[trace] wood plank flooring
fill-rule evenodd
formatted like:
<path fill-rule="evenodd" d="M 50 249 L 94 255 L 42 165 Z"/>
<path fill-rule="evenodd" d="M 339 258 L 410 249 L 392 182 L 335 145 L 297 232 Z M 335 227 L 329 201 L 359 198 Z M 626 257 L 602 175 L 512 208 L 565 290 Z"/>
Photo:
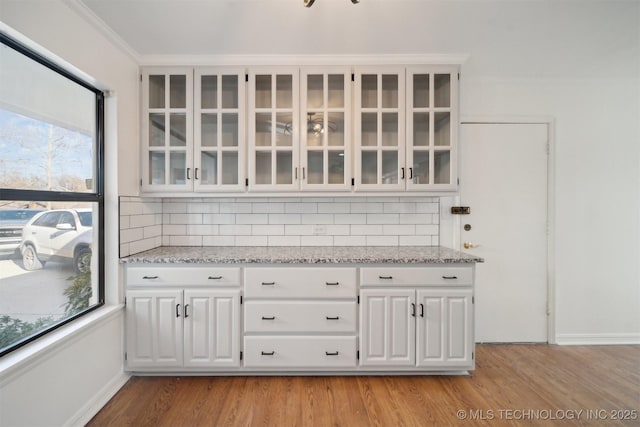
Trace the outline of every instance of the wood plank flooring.
<path fill-rule="evenodd" d="M 91 421 L 88 426 L 356 426 L 538 425 L 587 425 L 608 426 L 621 425 L 640 426 L 640 346 L 597 346 L 493 345 L 483 344 L 476 347 L 476 370 L 469 376 L 255 377 L 133 377 Z"/>

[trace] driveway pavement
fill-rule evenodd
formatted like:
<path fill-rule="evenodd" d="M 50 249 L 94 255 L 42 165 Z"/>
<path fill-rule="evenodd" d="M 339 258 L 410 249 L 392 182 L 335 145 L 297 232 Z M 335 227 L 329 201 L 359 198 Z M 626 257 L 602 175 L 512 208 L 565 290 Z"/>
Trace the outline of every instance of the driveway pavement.
<path fill-rule="evenodd" d="M 64 309 L 67 299 L 63 294 L 65 288 L 73 283 L 68 278 L 74 275 L 73 265 L 64 263 L 47 262 L 43 269 L 34 271 L 27 271 L 23 269 L 21 259 L 0 259 L 0 315 L 6 315 L 26 321 L 32 322 L 41 317 L 51 316 L 57 318 L 64 314 Z"/>

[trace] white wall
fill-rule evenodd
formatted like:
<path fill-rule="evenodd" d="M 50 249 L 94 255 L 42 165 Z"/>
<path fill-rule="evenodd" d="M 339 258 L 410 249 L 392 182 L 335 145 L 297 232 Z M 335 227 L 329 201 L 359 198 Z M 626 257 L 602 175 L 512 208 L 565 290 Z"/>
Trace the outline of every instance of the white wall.
<path fill-rule="evenodd" d="M 68 334 L 69 329 L 78 328 L 78 324 L 73 324 L 46 338 L 2 358 L 0 362 L 0 425 L 46 425 L 81 424 L 104 402 L 104 398 L 119 388 L 126 377 L 123 373 L 123 308 L 116 306 L 122 298 L 119 282 L 117 197 L 118 191 L 118 160 L 125 171 L 135 170 L 137 163 L 138 119 L 137 64 L 135 60 L 118 49 L 62 1 L 0 1 L 0 21 L 93 78 L 101 88 L 112 90 L 116 93 L 106 101 L 106 223 L 105 250 L 107 303 L 116 309 L 104 309 L 92 315 L 94 319 L 78 331 Z M 25 356 L 28 363 L 12 364 L 12 360 Z M 42 346 L 43 341 L 53 341 L 51 346 Z M 120 191 L 128 191 L 125 185 Z"/>

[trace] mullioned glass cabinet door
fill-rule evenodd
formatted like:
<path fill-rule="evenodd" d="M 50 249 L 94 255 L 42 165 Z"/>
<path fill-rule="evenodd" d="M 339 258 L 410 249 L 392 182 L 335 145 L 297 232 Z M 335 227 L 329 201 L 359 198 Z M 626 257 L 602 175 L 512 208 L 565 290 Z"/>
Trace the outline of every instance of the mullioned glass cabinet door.
<path fill-rule="evenodd" d="M 457 185 L 456 154 L 457 150 L 458 108 L 458 67 L 454 66 L 424 66 L 407 68 L 407 163 L 408 171 L 407 190 L 455 190 Z"/>
<path fill-rule="evenodd" d="M 249 103 L 248 107 L 249 151 L 249 191 L 295 191 L 300 189 L 299 183 L 302 173 L 298 165 L 299 137 L 299 73 L 298 68 L 272 67 L 251 69 L 249 73 Z"/>
<path fill-rule="evenodd" d="M 195 73 L 194 122 L 194 191 L 243 191 L 245 187 L 244 177 L 245 151 L 246 144 L 245 135 L 245 75 L 243 69 L 218 68 L 196 68 Z"/>
<path fill-rule="evenodd" d="M 370 190 L 381 191 L 404 190 L 407 173 L 405 162 L 405 78 L 404 67 L 364 67 L 356 69 L 355 77 L 355 106 L 354 110 L 355 142 L 355 190 Z"/>
<path fill-rule="evenodd" d="M 300 121 L 302 129 L 300 133 L 302 181 L 301 190 L 324 191 L 350 190 L 351 186 L 351 75 L 349 67 L 306 67 L 301 70 L 301 112 Z"/>
<path fill-rule="evenodd" d="M 192 125 L 193 72 L 191 68 L 149 68 L 142 72 L 142 107 L 143 113 L 142 122 L 143 144 L 142 155 L 142 189 L 148 191 L 159 191 L 192 189 L 194 174 L 192 163 L 193 130 Z"/>

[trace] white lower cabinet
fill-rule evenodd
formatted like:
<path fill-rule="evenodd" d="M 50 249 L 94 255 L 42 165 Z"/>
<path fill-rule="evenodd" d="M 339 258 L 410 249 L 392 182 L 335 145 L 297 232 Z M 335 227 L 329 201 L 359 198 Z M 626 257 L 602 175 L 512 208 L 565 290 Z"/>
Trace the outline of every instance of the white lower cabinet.
<path fill-rule="evenodd" d="M 390 369 L 415 367 L 421 370 L 474 369 L 473 308 L 473 288 L 466 281 L 449 287 L 433 286 L 418 269 L 387 269 L 381 274 L 375 276 L 377 280 L 393 281 L 406 274 L 412 277 L 399 283 L 399 287 L 378 287 L 383 283 L 367 281 L 366 276 L 371 273 L 362 268 L 361 273 L 363 279 L 360 295 L 360 367 L 386 368 Z M 437 274 L 439 281 L 443 277 L 454 277 L 443 270 L 442 274 Z M 473 273 L 470 266 L 468 274 L 471 278 Z"/>
<path fill-rule="evenodd" d="M 357 364 L 357 277 L 355 268 L 276 267 L 272 268 L 245 268 L 244 301 L 244 366 L 249 369 L 276 370 L 296 369 L 305 370 L 356 368 Z"/>
<path fill-rule="evenodd" d="M 127 267 L 126 313 L 126 369 L 139 371 L 210 370 L 221 368 L 236 368 L 240 366 L 241 310 L 240 306 L 239 269 L 194 267 L 187 268 L 159 266 L 141 267 Z"/>
<path fill-rule="evenodd" d="M 144 372 L 301 372 L 420 372 L 474 369 L 473 307 L 473 265 L 403 267 L 378 265 L 369 267 L 259 266 L 214 268 L 205 265 L 186 267 L 149 266 L 142 265 L 127 267 L 126 316 L 126 365 L 128 370 Z"/>

